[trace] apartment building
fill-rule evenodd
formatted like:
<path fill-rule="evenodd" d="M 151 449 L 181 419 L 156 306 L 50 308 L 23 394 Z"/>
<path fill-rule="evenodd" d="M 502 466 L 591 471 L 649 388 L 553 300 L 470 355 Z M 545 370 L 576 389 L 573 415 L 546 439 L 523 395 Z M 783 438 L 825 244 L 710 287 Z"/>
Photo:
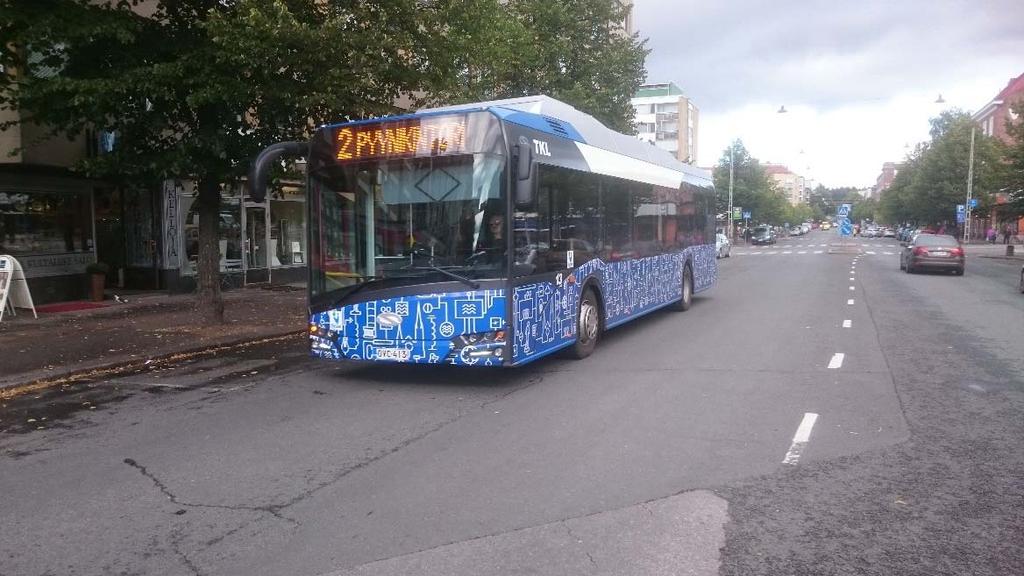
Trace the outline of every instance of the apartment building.
<path fill-rule="evenodd" d="M 635 123 L 638 137 L 674 154 L 677 159 L 685 163 L 694 164 L 697 158 L 699 129 L 699 110 L 675 83 L 665 84 L 648 84 L 640 87 L 635 97 L 630 99 L 635 111 Z"/>
<path fill-rule="evenodd" d="M 809 200 L 809 188 L 807 180 L 804 176 L 794 173 L 786 165 L 767 163 L 763 165 L 767 174 L 772 178 L 778 188 L 785 194 L 787 199 L 791 205 L 806 204 Z"/>
<path fill-rule="evenodd" d="M 1024 105 L 1024 73 L 1019 76 L 1010 79 L 1006 87 L 971 117 L 979 125 L 983 133 L 1009 143 L 1010 139 L 1006 131 L 1006 123 L 1020 121 L 1020 116 L 1012 110 L 1013 105 Z"/>

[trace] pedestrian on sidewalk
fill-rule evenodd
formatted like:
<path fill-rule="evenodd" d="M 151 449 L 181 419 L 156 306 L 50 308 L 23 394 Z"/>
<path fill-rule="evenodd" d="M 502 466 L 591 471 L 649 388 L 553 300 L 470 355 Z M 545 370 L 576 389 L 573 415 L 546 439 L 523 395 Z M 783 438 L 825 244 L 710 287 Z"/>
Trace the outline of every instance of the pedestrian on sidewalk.
<path fill-rule="evenodd" d="M 996 240 L 996 232 L 994 228 L 990 225 L 987 230 L 986 235 L 986 240 L 991 244 L 995 244 Z"/>
<path fill-rule="evenodd" d="M 1003 244 L 1009 244 L 1009 239 L 1011 235 L 1010 228 L 1008 224 L 1004 224 L 1002 231 L 1003 239 Z"/>

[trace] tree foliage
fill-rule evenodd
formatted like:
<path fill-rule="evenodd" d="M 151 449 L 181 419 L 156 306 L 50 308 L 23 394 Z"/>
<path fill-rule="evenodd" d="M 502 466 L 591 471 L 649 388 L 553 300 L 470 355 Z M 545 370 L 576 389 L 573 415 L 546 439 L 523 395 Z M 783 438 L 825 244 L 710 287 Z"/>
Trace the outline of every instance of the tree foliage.
<path fill-rule="evenodd" d="M 1017 120 L 1013 121 L 1008 120 L 1006 125 L 1007 133 L 1012 141 L 1010 145 L 1006 147 L 1004 158 L 1007 166 L 1003 190 L 1007 195 L 1009 201 L 1004 216 L 1008 218 L 1018 218 L 1024 215 L 1024 98 L 1011 107 L 1016 116 Z"/>
<path fill-rule="evenodd" d="M 911 222 L 922 224 L 955 224 L 956 206 L 965 203 L 969 165 L 971 133 L 974 127 L 974 158 L 972 196 L 978 199 L 979 205 L 975 212 L 981 215 L 987 214 L 993 203 L 993 195 L 1005 185 L 1006 167 L 1003 161 L 1004 150 L 1000 142 L 975 128 L 969 114 L 958 110 L 944 111 L 931 121 L 931 140 L 916 147 L 903 164 L 890 187 L 881 196 L 879 212 L 882 219 L 890 223 Z"/>
<path fill-rule="evenodd" d="M 614 128 L 628 129 L 633 118 L 629 100 L 642 79 L 646 49 L 636 36 L 625 36 L 613 28 L 625 16 L 617 0 L 575 0 L 557 3 L 540 0 L 365 0 L 177 0 L 173 2 L 66 0 L 3 0 L 1 60 L 9 74 L 0 74 L 0 109 L 19 109 L 24 120 L 50 127 L 53 133 L 73 137 L 88 129 L 116 133 L 118 143 L 112 153 L 84 161 L 78 168 L 87 174 L 126 186 L 148 187 L 165 178 L 196 179 L 200 212 L 199 301 L 210 321 L 222 321 L 217 230 L 221 188 L 240 179 L 256 152 L 274 142 L 306 139 L 318 124 L 390 113 L 398 96 L 418 94 L 421 99 L 444 103 L 546 92 L 590 113 Z"/>
<path fill-rule="evenodd" d="M 752 157 L 741 141 L 736 139 L 723 153 L 713 172 L 713 178 L 717 194 L 717 209 L 719 213 L 727 212 L 729 183 L 730 162 L 733 166 L 733 206 L 738 206 L 751 213 L 752 223 L 767 223 L 781 226 L 790 216 L 789 204 L 784 194 L 780 191 L 757 159 Z M 730 160 L 730 149 L 733 155 Z"/>
<path fill-rule="evenodd" d="M 628 133 L 632 131 L 633 111 L 630 100 L 645 77 L 644 60 L 649 51 L 637 35 L 627 36 L 619 26 L 628 11 L 618 0 L 568 0 L 557 2 L 546 0 L 449 0 L 438 4 L 437 27 L 448 41 L 432 46 L 429 59 L 433 66 L 427 91 L 431 102 L 456 103 L 516 97 L 542 93 L 567 102 L 592 115 L 612 129 Z"/>

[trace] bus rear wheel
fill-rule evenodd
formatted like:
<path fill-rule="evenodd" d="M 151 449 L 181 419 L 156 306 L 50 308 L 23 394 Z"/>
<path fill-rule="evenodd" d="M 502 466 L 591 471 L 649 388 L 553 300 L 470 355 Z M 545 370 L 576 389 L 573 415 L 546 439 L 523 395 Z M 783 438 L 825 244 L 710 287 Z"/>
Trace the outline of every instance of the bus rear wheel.
<path fill-rule="evenodd" d="M 577 359 L 587 358 L 594 350 L 600 335 L 600 309 L 598 301 L 592 289 L 586 287 L 581 298 L 577 318 L 577 339 L 571 349 L 572 356 Z"/>
<path fill-rule="evenodd" d="M 673 304 L 672 308 L 677 311 L 684 311 L 689 310 L 692 304 L 693 290 L 693 275 L 690 267 L 687 263 L 683 269 L 681 285 L 681 299 Z"/>

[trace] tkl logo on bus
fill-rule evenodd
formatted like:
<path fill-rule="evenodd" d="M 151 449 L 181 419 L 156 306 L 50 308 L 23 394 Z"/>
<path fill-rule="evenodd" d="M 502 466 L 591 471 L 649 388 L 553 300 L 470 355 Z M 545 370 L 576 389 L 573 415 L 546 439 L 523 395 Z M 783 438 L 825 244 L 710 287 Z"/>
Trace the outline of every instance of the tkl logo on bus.
<path fill-rule="evenodd" d="M 548 142 L 539 140 L 533 139 L 534 153 L 540 156 L 551 156 L 548 145 Z"/>

